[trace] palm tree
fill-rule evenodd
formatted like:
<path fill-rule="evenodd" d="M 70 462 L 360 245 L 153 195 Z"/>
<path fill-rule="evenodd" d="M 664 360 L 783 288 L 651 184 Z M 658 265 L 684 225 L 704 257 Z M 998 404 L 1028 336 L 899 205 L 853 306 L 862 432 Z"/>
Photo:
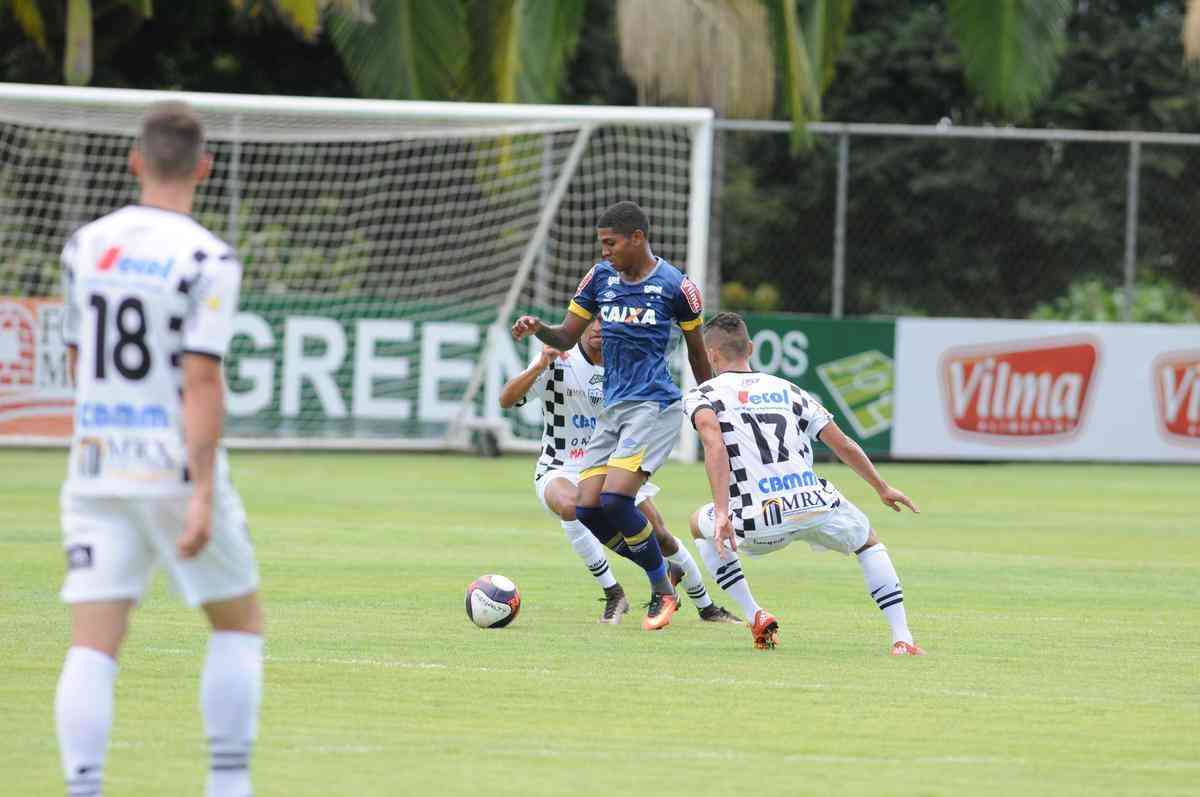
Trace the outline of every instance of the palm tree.
<path fill-rule="evenodd" d="M 268 4 L 302 37 L 312 42 L 321 31 L 321 17 L 326 8 L 332 8 L 351 19 L 366 20 L 371 19 L 370 0 L 229 0 L 234 8 L 249 14 L 261 13 Z M 93 0 L 66 0 L 65 41 L 63 59 L 64 81 L 70 85 L 85 85 L 91 81 L 93 67 Z M 27 37 L 45 52 L 49 52 L 46 21 L 37 0 L 0 0 L 0 14 L 8 4 L 16 21 Z M 153 16 L 153 0 L 111 0 L 110 5 L 126 5 L 143 21 Z"/>
<path fill-rule="evenodd" d="M 855 0 L 761 0 L 756 4 L 738 0 L 618 0 L 618 24 L 622 63 L 636 85 L 643 103 L 709 105 L 722 116 L 759 118 L 773 114 L 777 93 L 795 126 L 794 143 L 805 141 L 805 123 L 821 117 L 821 96 L 834 77 L 834 64 L 843 47 Z M 1009 115 L 1022 116 L 1051 85 L 1063 45 L 1066 22 L 1071 10 L 1071 0 L 946 0 L 951 26 L 960 43 L 966 76 L 988 104 Z"/>
<path fill-rule="evenodd" d="M 330 30 L 334 43 L 361 95 L 397 99 L 467 99 L 484 101 L 549 103 L 556 100 L 559 86 L 577 42 L 583 17 L 585 0 L 388 0 L 375 3 L 374 21 L 370 24 L 342 13 L 331 15 Z"/>

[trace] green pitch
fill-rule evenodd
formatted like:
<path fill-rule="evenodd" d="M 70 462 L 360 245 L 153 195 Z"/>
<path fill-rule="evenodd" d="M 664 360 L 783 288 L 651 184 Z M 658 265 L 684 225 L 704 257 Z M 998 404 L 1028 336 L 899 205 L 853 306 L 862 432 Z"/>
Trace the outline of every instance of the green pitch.
<path fill-rule="evenodd" d="M 617 628 L 596 625 L 598 590 L 532 494 L 528 460 L 437 456 L 236 454 L 234 475 L 248 506 L 262 567 L 268 619 L 266 690 L 254 771 L 259 797 L 500 794 L 511 795 L 933 795 L 1197 794 L 1200 769 L 1200 467 L 884 465 L 884 474 L 925 508 L 919 517 L 889 513 L 841 466 L 820 469 L 871 514 L 902 575 L 913 630 L 931 655 L 922 659 L 889 659 L 886 626 L 865 593 L 854 561 L 800 547 L 744 565 L 758 598 L 781 618 L 783 644 L 774 652 L 754 651 L 746 628 L 702 625 L 686 605 L 666 632 L 645 634 L 633 614 Z M 61 794 L 51 703 L 68 630 L 55 594 L 62 570 L 56 504 L 62 453 L 0 452 L 0 739 L 0 794 Z M 106 795 L 201 795 L 205 764 L 198 707 L 198 677 L 205 640 L 200 618 L 171 600 L 160 583 L 136 617 L 121 665 Z M 509 630 L 479 631 L 464 618 L 463 589 L 473 577 L 491 571 L 515 578 L 525 598 L 521 616 Z M 701 468 L 672 465 L 660 477 L 663 513 L 683 537 L 687 515 L 706 495 Z M 623 560 L 613 566 L 634 598 L 644 593 L 644 577 Z"/>

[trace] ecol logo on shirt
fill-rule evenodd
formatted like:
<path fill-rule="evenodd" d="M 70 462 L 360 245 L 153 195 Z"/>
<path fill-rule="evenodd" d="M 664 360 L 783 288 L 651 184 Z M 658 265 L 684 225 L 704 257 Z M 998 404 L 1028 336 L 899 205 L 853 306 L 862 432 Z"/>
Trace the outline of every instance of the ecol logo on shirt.
<path fill-rule="evenodd" d="M 118 271 L 125 273 L 134 273 L 163 278 L 168 276 L 173 265 L 173 258 L 168 258 L 165 263 L 150 259 L 138 259 L 127 256 L 122 257 L 120 246 L 114 246 L 106 250 L 97 263 L 97 270 L 104 272 L 112 269 L 115 265 Z"/>
<path fill-rule="evenodd" d="M 1000 344 L 948 350 L 943 356 L 939 368 L 945 405 L 953 427 L 958 431 L 999 439 L 1018 437 L 1048 437 L 1069 435 L 1080 427 L 1086 410 L 1089 389 L 1098 357 L 1098 342 L 1090 338 L 1071 342 L 1032 341 L 1025 343 Z"/>
<path fill-rule="evenodd" d="M 1159 425 L 1168 440 L 1176 442 L 1200 443 L 1200 350 L 1167 352 L 1156 359 L 1152 367 L 1152 379 L 1155 386 Z"/>

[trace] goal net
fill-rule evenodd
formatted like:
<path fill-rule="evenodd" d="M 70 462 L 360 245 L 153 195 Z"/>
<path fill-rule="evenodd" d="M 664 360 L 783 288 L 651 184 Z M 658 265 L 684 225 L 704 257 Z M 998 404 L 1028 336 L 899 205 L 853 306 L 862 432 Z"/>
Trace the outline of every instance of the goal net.
<path fill-rule="evenodd" d="M 232 446 L 439 448 L 466 445 L 479 428 L 494 430 L 505 448 L 531 448 L 541 434 L 540 404 L 502 412 L 497 404 L 500 385 L 530 362 L 530 343 L 512 343 L 507 329 L 517 314 L 533 311 L 557 323 L 582 275 L 598 257 L 594 222 L 606 205 L 631 198 L 648 210 L 653 248 L 704 285 L 712 124 L 709 110 L 534 106 L 312 99 L 0 85 L 0 442 L 45 442 L 69 434 L 72 405 L 59 324 L 59 251 L 74 228 L 136 200 L 136 183 L 127 172 L 127 155 L 146 105 L 161 99 L 186 99 L 202 115 L 215 171 L 199 190 L 194 216 L 234 245 L 244 265 L 242 296 L 226 373 L 229 387 L 226 435 Z"/>

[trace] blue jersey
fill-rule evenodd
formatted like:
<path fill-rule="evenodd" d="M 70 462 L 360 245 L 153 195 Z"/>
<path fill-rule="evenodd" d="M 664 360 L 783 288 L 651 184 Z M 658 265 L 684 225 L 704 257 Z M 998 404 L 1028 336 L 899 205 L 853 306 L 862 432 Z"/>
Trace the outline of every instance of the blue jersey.
<path fill-rule="evenodd" d="M 667 261 L 659 257 L 656 267 L 638 283 L 626 283 L 607 260 L 596 264 L 582 280 L 569 307 L 570 312 L 590 320 L 598 314 L 601 320 L 603 360 L 605 369 L 604 388 L 604 405 L 608 406 L 625 401 L 655 401 L 670 403 L 681 399 L 681 392 L 670 376 L 666 357 L 673 324 L 678 324 L 685 332 L 700 326 L 702 308 L 700 291 L 685 275 Z"/>

